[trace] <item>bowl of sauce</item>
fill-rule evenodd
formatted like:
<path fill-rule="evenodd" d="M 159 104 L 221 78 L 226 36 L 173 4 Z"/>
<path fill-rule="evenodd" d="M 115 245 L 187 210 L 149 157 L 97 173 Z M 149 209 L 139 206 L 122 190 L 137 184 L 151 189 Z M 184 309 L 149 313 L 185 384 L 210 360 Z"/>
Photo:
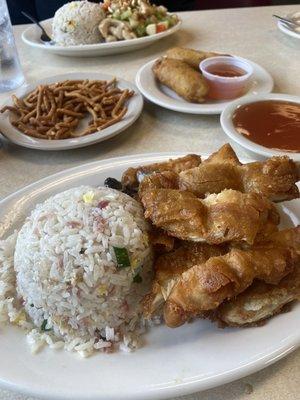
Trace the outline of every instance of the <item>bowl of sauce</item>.
<path fill-rule="evenodd" d="M 224 131 L 230 138 L 234 142 L 238 144 L 252 154 L 268 157 L 275 155 L 287 155 L 296 161 L 300 161 L 300 97 L 281 94 L 271 94 L 260 96 L 248 96 L 230 103 L 225 109 L 221 115 L 221 125 Z"/>
<path fill-rule="evenodd" d="M 213 99 L 220 100 L 233 99 L 244 95 L 248 90 L 253 72 L 252 66 L 247 62 L 239 57 L 225 56 L 217 56 L 215 57 L 207 58 L 200 63 L 199 67 L 209 86 L 209 91 L 208 96 Z"/>

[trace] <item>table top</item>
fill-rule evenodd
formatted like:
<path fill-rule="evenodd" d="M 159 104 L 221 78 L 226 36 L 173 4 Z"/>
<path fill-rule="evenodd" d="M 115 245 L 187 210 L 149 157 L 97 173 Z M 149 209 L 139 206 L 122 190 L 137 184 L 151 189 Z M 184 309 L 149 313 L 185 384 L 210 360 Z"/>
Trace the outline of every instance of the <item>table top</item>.
<path fill-rule="evenodd" d="M 298 6 L 278 6 L 270 7 L 247 8 L 190 12 L 180 13 L 183 20 L 182 29 L 175 35 L 142 50 L 126 54 L 93 58 L 72 58 L 56 56 L 26 46 L 20 38 L 25 25 L 16 26 L 14 30 L 22 66 L 28 82 L 33 82 L 37 79 L 48 76 L 70 72 L 94 72 L 99 71 L 112 74 L 133 82 L 137 71 L 144 64 L 162 54 L 170 47 L 177 45 L 235 54 L 250 59 L 266 68 L 273 76 L 275 83 L 274 92 L 299 95 L 300 89 L 299 73 L 300 67 L 300 53 L 299 40 L 286 36 L 277 29 L 271 14 L 283 15 L 289 12 L 300 10 Z M 122 134 L 106 142 L 80 149 L 58 152 L 44 152 L 22 148 L 9 143 L 0 137 L 0 199 L 26 185 L 56 172 L 91 161 L 130 154 L 166 151 L 197 152 L 201 154 L 209 154 L 226 142 L 226 137 L 220 126 L 218 116 L 196 116 L 172 112 L 146 102 L 142 115 L 136 123 Z M 221 387 L 181 398 L 187 400 L 230 400 L 236 399 L 267 400 L 295 400 L 299 398 L 300 384 L 300 349 L 284 359 L 258 373 Z M 0 390 L 0 400 L 25 400 L 24 396 Z M 8 96 L 0 94 L 0 103 Z M 239 156 L 246 156 L 243 152 L 239 150 Z"/>

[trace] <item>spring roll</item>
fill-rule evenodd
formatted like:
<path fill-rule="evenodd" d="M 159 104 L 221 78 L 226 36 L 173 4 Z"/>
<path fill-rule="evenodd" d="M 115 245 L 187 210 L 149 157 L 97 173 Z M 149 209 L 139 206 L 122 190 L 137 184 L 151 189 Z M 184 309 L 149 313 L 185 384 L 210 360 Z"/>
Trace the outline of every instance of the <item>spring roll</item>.
<path fill-rule="evenodd" d="M 154 74 L 158 81 L 165 85 L 189 102 L 202 103 L 205 99 L 205 97 L 208 92 L 208 86 L 201 73 L 197 71 L 184 62 L 173 59 L 163 58 L 156 61 L 152 68 Z"/>
<path fill-rule="evenodd" d="M 174 59 L 182 61 L 186 63 L 190 66 L 197 70 L 199 70 L 199 66 L 200 62 L 207 58 L 222 55 L 217 53 L 213 52 L 198 51 L 191 49 L 180 47 L 175 47 L 170 49 L 166 52 L 166 54 L 167 58 Z"/>

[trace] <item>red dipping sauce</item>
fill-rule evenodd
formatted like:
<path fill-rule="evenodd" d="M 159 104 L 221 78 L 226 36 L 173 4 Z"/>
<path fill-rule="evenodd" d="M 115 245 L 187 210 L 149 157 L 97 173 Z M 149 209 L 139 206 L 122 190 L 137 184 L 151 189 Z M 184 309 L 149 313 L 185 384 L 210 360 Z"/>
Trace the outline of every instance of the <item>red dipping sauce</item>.
<path fill-rule="evenodd" d="M 268 148 L 276 149 L 288 152 L 300 152 L 300 104 L 292 102 L 276 100 L 270 100 L 266 101 L 260 101 L 240 106 L 233 115 L 233 124 L 236 130 L 251 141 Z"/>
<path fill-rule="evenodd" d="M 223 77 L 238 77 L 242 76 L 246 74 L 246 71 L 241 68 L 238 67 L 233 65 L 223 64 L 216 64 L 210 66 L 206 68 L 207 72 L 211 73 L 211 74 Z"/>

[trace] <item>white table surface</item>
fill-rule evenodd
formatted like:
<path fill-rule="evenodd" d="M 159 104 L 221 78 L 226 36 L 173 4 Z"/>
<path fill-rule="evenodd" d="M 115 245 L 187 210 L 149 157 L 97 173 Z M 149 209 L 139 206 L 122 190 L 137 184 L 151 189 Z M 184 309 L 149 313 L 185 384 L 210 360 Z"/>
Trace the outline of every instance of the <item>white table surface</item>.
<path fill-rule="evenodd" d="M 55 56 L 39 50 L 34 50 L 22 43 L 21 36 L 24 26 L 15 26 L 16 41 L 22 65 L 27 81 L 32 82 L 43 77 L 62 73 L 82 71 L 101 71 L 121 77 L 133 82 L 136 73 L 140 66 L 161 54 L 170 47 L 178 45 L 236 54 L 259 63 L 271 73 L 275 81 L 275 92 L 300 95 L 300 41 L 286 36 L 277 29 L 271 14 L 283 15 L 292 11 L 300 11 L 300 6 L 266 7 L 217 10 L 181 13 L 183 24 L 182 30 L 172 37 L 139 51 L 120 55 L 84 59 Z M 0 137 L 0 199 L 20 188 L 36 180 L 67 168 L 91 161 L 129 154 L 165 151 L 177 151 L 210 153 L 226 142 L 226 137 L 223 133 L 217 116 L 194 116 L 177 113 L 146 103 L 141 118 L 123 134 L 106 142 L 87 148 L 61 152 L 44 152 L 25 149 L 11 144 Z M 240 380 L 215 389 L 181 398 L 185 400 L 296 400 L 300 399 L 300 349 L 286 358 L 262 371 Z M 22 395 L 0 390 L 0 400 L 31 400 Z M 0 103 L 8 95 L 0 94 Z"/>

